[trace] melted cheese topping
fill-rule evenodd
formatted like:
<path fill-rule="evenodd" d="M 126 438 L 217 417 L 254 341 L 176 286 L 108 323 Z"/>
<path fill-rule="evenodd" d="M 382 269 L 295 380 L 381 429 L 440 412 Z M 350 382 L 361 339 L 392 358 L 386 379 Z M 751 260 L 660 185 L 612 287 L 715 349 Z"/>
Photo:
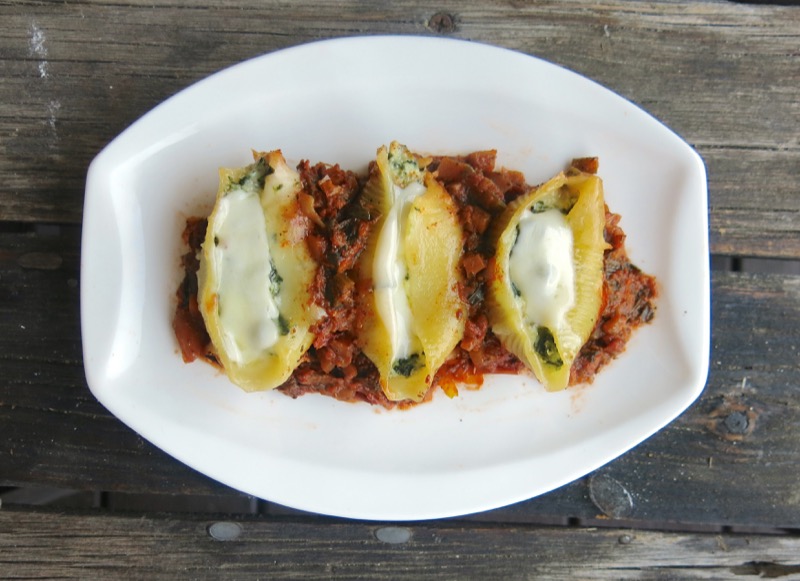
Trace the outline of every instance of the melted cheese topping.
<path fill-rule="evenodd" d="M 215 239 L 215 245 L 212 256 L 218 283 L 217 291 L 220 329 L 225 351 L 232 360 L 242 364 L 255 359 L 266 349 L 275 344 L 280 334 L 277 293 L 271 284 L 271 278 L 275 278 L 273 270 L 265 221 L 258 193 L 238 188 L 231 190 L 220 200 L 216 218 L 212 226 Z"/>
<path fill-rule="evenodd" d="M 417 197 L 426 191 L 425 185 L 412 181 L 405 189 L 392 184 L 394 202 L 385 220 L 378 238 L 373 266 L 373 279 L 376 309 L 388 332 L 390 337 L 393 360 L 405 359 L 419 350 L 418 341 L 412 330 L 412 317 L 404 282 L 407 275 L 402 244 L 402 237 L 411 203 Z"/>
<path fill-rule="evenodd" d="M 575 302 L 573 242 L 572 232 L 563 214 L 557 208 L 538 213 L 526 212 L 519 222 L 518 236 L 509 258 L 509 277 L 519 295 L 524 318 L 529 324 L 542 325 L 554 329 L 560 328 L 564 322 L 566 314 Z"/>

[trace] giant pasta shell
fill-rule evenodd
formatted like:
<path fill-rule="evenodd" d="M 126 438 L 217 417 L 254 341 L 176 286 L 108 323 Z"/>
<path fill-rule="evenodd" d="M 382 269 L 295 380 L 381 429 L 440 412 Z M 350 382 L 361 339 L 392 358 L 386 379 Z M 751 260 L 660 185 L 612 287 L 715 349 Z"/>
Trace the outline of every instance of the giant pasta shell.
<path fill-rule="evenodd" d="M 361 348 L 377 367 L 384 392 L 391 401 L 411 400 L 420 401 L 429 389 L 435 373 L 463 336 L 466 312 L 458 291 L 461 276 L 458 266 L 463 246 L 463 235 L 455 204 L 441 185 L 424 169 L 425 161 L 408 152 L 404 146 L 393 141 L 389 148 L 381 147 L 364 193 L 364 203 L 379 213 L 380 217 L 359 263 L 359 277 L 368 290 L 360 295 L 360 307 L 365 315 L 359 338 Z"/>
<path fill-rule="evenodd" d="M 604 240 L 605 209 L 602 182 L 597 176 L 574 170 L 566 174 L 562 173 L 511 203 L 497 220 L 492 233 L 496 253 L 489 265 L 490 278 L 488 302 L 492 329 L 506 348 L 522 360 L 548 390 L 560 390 L 568 386 L 572 363 L 594 328 L 603 301 L 603 255 L 607 246 Z M 572 235 L 572 257 L 574 268 L 574 301 L 565 315 L 547 325 L 527 320 L 524 314 L 525 299 L 510 278 L 510 257 L 518 236 L 518 225 L 527 212 L 541 212 L 553 209 L 562 213 Z M 536 249 L 519 249 L 519 251 L 532 251 Z"/>
<path fill-rule="evenodd" d="M 287 380 L 313 341 L 310 327 L 325 313 L 313 303 L 309 290 L 317 268 L 304 241 L 308 221 L 298 206 L 297 195 L 301 188 L 298 174 L 287 165 L 280 151 L 253 155 L 257 162 L 244 168 L 220 170 L 219 189 L 202 248 L 198 274 L 199 306 L 215 351 L 227 374 L 233 382 L 248 391 L 273 389 Z"/>

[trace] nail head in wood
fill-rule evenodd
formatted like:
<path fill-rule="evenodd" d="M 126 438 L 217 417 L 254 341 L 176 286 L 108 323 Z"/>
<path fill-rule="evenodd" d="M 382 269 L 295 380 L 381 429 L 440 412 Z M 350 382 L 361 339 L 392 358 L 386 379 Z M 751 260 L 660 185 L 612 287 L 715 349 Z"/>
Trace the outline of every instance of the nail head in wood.
<path fill-rule="evenodd" d="M 214 539 L 218 541 L 231 541 L 237 539 L 242 534 L 243 530 L 242 526 L 239 523 L 222 521 L 220 522 L 215 522 L 208 527 L 208 534 Z"/>
<path fill-rule="evenodd" d="M 633 512 L 634 505 L 632 496 L 624 486 L 618 481 L 612 477 L 605 474 L 596 474 L 591 477 L 589 481 L 589 486 L 590 498 L 597 508 L 606 516 L 617 519 L 629 517 Z"/>
<path fill-rule="evenodd" d="M 724 424 L 728 431 L 734 434 L 745 434 L 749 425 L 749 421 L 746 414 L 738 411 L 734 411 L 725 418 Z"/>
<path fill-rule="evenodd" d="M 392 544 L 400 544 L 408 542 L 412 536 L 412 532 L 409 528 L 403 527 L 398 527 L 389 526 L 385 527 L 381 527 L 374 532 L 377 539 L 385 543 Z"/>
<path fill-rule="evenodd" d="M 444 12 L 440 12 L 433 15 L 428 22 L 428 28 L 434 32 L 442 34 L 451 33 L 455 31 L 455 18 L 450 14 Z"/>

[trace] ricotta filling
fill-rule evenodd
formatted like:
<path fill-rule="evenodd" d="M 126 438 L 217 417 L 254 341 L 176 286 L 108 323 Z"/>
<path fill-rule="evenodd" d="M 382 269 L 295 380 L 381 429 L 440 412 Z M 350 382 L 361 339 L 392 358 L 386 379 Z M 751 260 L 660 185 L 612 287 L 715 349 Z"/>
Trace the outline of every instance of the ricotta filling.
<path fill-rule="evenodd" d="M 213 231 L 214 237 L 213 263 L 218 285 L 217 289 L 219 325 L 224 348 L 230 359 L 238 363 L 246 363 L 255 359 L 265 350 L 276 343 L 281 333 L 278 292 L 280 279 L 272 264 L 265 220 L 258 193 L 236 188 L 230 190 L 219 203 Z"/>
<path fill-rule="evenodd" d="M 392 361 L 405 360 L 419 351 L 419 342 L 412 330 L 413 319 L 404 283 L 408 273 L 405 262 L 402 234 L 405 228 L 412 201 L 426 191 L 426 186 L 417 182 L 413 182 L 404 188 L 392 184 L 394 202 L 386 217 L 378 238 L 373 266 L 373 280 L 376 310 L 388 333 L 390 340 Z"/>
<path fill-rule="evenodd" d="M 526 210 L 518 225 L 518 236 L 509 256 L 509 277 L 524 319 L 528 325 L 543 326 L 554 330 L 562 327 L 567 313 L 575 303 L 575 270 L 573 256 L 573 238 L 572 231 L 561 211 L 555 208 L 536 213 Z"/>

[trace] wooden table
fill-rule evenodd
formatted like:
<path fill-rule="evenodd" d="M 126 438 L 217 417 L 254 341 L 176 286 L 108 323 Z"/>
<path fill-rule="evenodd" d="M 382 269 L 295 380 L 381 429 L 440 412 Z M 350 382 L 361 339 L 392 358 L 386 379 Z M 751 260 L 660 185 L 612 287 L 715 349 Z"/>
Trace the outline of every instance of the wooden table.
<path fill-rule="evenodd" d="M 383 578 L 421 577 L 712 578 L 729 576 L 800 577 L 800 276 L 738 272 L 742 257 L 800 260 L 800 6 L 705 2 L 487 2 L 480 0 L 429 2 L 290 2 L 234 0 L 198 3 L 81 1 L 77 3 L 3 2 L 0 8 L 0 362 L 0 499 L 0 577 L 253 576 L 297 577 L 302 575 Z M 305 514 L 244 496 L 194 472 L 147 443 L 104 410 L 87 389 L 82 363 L 79 318 L 81 214 L 87 164 L 105 144 L 154 105 L 195 81 L 238 61 L 316 39 L 381 33 L 442 35 L 485 42 L 539 56 L 591 77 L 647 109 L 687 139 L 707 162 L 710 196 L 710 242 L 716 269 L 712 276 L 712 344 L 710 377 L 702 397 L 673 424 L 597 472 L 541 497 L 490 512 L 456 519 L 412 524 L 356 522 Z"/>

